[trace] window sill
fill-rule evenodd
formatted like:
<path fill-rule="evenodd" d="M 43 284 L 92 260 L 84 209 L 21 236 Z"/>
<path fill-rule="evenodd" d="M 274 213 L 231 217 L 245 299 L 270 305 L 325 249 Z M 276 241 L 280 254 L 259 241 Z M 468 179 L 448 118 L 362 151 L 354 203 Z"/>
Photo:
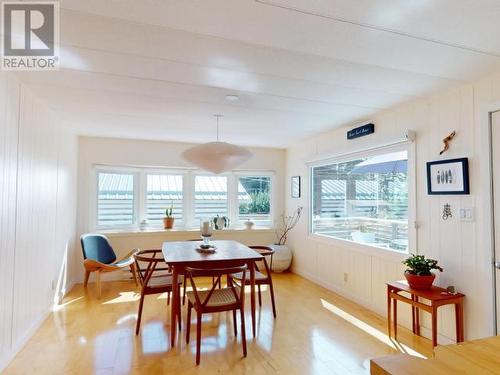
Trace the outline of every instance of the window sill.
<path fill-rule="evenodd" d="M 365 254 L 370 256 L 374 256 L 380 258 L 385 258 L 393 260 L 401 261 L 407 258 L 409 254 L 409 251 L 399 251 L 388 248 L 380 247 L 371 245 L 338 238 L 318 234 L 310 233 L 308 237 L 311 240 L 315 241 L 320 242 L 327 245 L 335 246 Z"/>
<path fill-rule="evenodd" d="M 133 229 L 128 229 L 98 230 L 95 232 L 111 237 L 143 236 L 164 236 L 170 234 L 181 235 L 185 233 L 186 235 L 195 236 L 199 234 L 199 228 L 176 228 L 170 229 L 150 228 L 145 230 Z M 255 227 L 252 229 L 240 228 L 232 228 L 215 231 L 213 232 L 216 237 L 218 233 L 274 233 L 274 229 L 267 227 Z"/>

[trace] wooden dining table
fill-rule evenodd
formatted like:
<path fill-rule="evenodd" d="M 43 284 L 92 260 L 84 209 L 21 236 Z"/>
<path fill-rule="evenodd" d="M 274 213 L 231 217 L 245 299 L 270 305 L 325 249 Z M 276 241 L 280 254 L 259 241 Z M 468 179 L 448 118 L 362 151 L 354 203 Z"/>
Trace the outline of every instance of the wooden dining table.
<path fill-rule="evenodd" d="M 166 263 L 172 267 L 172 285 L 177 286 L 173 288 L 173 294 L 171 306 L 171 347 L 175 346 L 178 322 L 180 327 L 181 318 L 180 308 L 181 304 L 180 291 L 178 285 L 178 279 L 179 275 L 184 275 L 186 267 L 200 268 L 207 269 L 232 267 L 246 264 L 249 270 L 250 278 L 250 287 L 252 328 L 253 338 L 256 334 L 255 311 L 255 262 L 260 260 L 264 257 L 254 250 L 236 241 L 226 240 L 222 241 L 212 241 L 211 244 L 215 246 L 215 252 L 209 254 L 200 252 L 196 249 L 202 244 L 202 241 L 186 241 L 164 242 L 162 248 L 163 255 Z"/>

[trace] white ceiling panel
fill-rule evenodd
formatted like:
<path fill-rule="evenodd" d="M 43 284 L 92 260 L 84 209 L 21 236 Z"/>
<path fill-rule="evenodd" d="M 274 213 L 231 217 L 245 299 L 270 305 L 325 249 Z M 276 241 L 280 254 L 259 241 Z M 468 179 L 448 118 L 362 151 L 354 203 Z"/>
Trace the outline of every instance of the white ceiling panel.
<path fill-rule="evenodd" d="M 61 71 L 20 73 L 19 77 L 39 93 L 48 104 L 60 113 L 68 124 L 86 135 L 201 142 L 213 140 L 213 113 L 224 113 L 225 140 L 246 145 L 284 147 L 299 139 L 337 126 L 369 120 L 374 113 L 464 82 L 474 80 L 500 68 L 499 12 L 500 2 L 491 0 L 222 0 L 85 0 L 61 0 Z M 231 103 L 224 99 L 227 94 L 236 94 L 240 100 Z"/>

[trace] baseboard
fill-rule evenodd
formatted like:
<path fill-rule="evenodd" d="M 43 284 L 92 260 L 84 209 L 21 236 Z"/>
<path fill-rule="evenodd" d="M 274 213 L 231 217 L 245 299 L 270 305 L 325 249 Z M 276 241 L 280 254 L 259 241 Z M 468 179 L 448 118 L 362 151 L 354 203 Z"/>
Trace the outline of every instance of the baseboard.
<path fill-rule="evenodd" d="M 290 270 L 294 273 L 302 277 L 338 294 L 343 297 L 348 299 L 368 309 L 382 317 L 380 313 L 374 309 L 372 305 L 350 293 L 344 289 L 337 286 L 333 284 L 325 282 L 321 280 L 312 274 L 308 272 L 303 271 L 294 267 Z M 454 339 L 443 335 L 438 332 L 438 343 L 441 345 L 447 345 L 457 343 Z M 421 336 L 422 336 L 428 339 L 432 339 L 431 329 L 427 327 L 421 325 Z M 398 324 L 410 330 L 411 330 L 410 325 L 402 324 L 398 322 Z"/>
<path fill-rule="evenodd" d="M 292 272 L 302 277 L 338 294 L 370 310 L 374 311 L 372 307 L 368 302 L 349 292 L 344 289 L 337 286 L 337 285 L 326 282 L 318 278 L 312 274 L 308 272 L 303 271 L 293 268 Z"/>
<path fill-rule="evenodd" d="M 46 312 L 39 317 L 32 325 L 22 336 L 15 344 L 14 342 L 12 349 L 6 353 L 3 353 L 0 357 L 0 374 L 4 370 L 21 350 L 25 346 L 28 341 L 36 332 L 41 326 L 48 317 L 52 311 L 50 306 Z"/>

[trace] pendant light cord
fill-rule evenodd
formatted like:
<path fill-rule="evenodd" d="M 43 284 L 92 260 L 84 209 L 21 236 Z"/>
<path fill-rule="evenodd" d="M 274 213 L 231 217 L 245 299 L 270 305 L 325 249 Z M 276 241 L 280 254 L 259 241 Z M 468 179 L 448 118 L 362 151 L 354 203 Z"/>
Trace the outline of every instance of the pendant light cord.
<path fill-rule="evenodd" d="M 218 114 L 213 115 L 216 117 L 216 140 L 219 141 L 219 118 L 223 116 L 224 115 Z"/>

